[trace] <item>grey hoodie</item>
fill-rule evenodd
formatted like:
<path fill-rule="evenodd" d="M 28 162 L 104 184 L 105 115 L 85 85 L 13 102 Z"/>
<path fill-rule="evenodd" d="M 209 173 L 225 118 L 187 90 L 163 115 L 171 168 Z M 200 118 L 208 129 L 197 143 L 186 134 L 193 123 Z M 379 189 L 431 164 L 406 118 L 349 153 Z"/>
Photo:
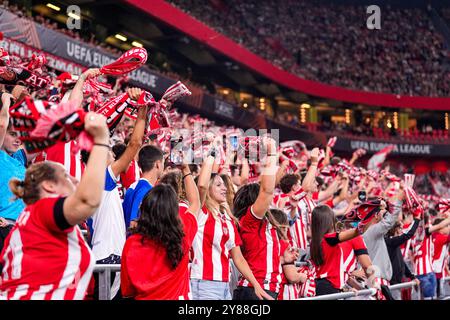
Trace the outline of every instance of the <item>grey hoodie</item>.
<path fill-rule="evenodd" d="M 392 208 L 390 208 L 390 212 L 385 214 L 384 218 L 376 224 L 371 226 L 364 232 L 363 237 L 368 250 L 368 252 L 374 266 L 378 267 L 380 271 L 380 277 L 386 280 L 390 281 L 392 277 L 392 267 L 384 237 L 387 232 L 393 227 L 399 216 L 402 206 L 402 201 L 395 201 Z"/>

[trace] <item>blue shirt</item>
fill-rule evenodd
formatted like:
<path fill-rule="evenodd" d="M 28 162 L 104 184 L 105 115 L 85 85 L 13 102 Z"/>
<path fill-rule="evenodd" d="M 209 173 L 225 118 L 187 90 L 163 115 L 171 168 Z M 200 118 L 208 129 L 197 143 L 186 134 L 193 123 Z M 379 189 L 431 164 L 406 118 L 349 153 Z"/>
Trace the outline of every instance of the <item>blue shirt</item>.
<path fill-rule="evenodd" d="M 14 196 L 9 187 L 9 182 L 13 177 L 24 181 L 27 161 L 25 150 L 21 149 L 11 155 L 11 156 L 4 151 L 0 149 L 0 217 L 15 220 L 17 219 L 25 207 L 24 203 L 20 198 L 13 202 Z"/>
<path fill-rule="evenodd" d="M 139 208 L 143 199 L 146 195 L 152 188 L 152 186 L 146 179 L 142 178 L 135 184 L 130 186 L 130 188 L 126 192 L 124 200 L 122 204 L 125 218 L 126 228 L 130 226 L 131 221 L 138 218 L 140 214 Z"/>

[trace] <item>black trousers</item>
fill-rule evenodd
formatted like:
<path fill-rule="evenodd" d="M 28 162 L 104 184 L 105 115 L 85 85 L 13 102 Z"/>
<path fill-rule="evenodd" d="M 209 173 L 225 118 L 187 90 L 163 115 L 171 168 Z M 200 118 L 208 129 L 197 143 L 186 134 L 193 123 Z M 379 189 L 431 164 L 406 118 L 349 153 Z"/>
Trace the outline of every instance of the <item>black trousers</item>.
<path fill-rule="evenodd" d="M 315 280 L 316 286 L 316 296 L 324 295 L 338 293 L 342 292 L 338 289 L 334 288 L 329 280 L 325 278 L 320 278 L 322 279 L 317 279 Z"/>
<path fill-rule="evenodd" d="M 234 290 L 233 295 L 233 300 L 260 300 L 256 295 L 253 287 L 238 287 Z M 265 290 L 270 296 L 276 300 L 278 295 L 277 293 L 271 291 Z"/>

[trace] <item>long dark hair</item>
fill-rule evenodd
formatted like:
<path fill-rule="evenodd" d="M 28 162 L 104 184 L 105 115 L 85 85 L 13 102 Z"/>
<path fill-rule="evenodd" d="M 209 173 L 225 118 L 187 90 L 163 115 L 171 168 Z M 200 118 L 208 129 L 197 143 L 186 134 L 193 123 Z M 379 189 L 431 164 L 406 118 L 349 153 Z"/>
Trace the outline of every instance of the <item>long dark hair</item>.
<path fill-rule="evenodd" d="M 251 183 L 241 187 L 236 193 L 234 198 L 233 205 L 233 210 L 234 216 L 238 219 L 245 215 L 249 207 L 254 204 L 259 194 L 260 189 L 260 185 L 257 183 Z"/>
<path fill-rule="evenodd" d="M 238 219 L 242 218 L 246 213 L 249 207 L 251 207 L 256 201 L 258 197 L 260 189 L 260 185 L 257 183 L 250 183 L 240 188 L 235 195 L 233 205 L 233 210 L 234 216 Z M 282 234 L 282 232 L 277 226 L 275 219 L 269 209 L 266 213 L 265 217 L 272 226 L 277 229 L 277 234 Z M 261 223 L 258 231 L 258 235 L 260 235 L 260 231 L 263 224 Z"/>
<path fill-rule="evenodd" d="M 183 226 L 179 214 L 179 209 L 178 199 L 174 189 L 170 185 L 164 184 L 158 184 L 145 196 L 140 207 L 141 214 L 137 222 L 137 227 L 134 233 L 140 234 L 144 236 L 143 241 L 150 239 L 165 247 L 167 252 L 167 258 L 170 260 L 172 268 L 175 268 L 180 262 L 184 254 L 183 241 L 184 237 Z"/>
<path fill-rule="evenodd" d="M 329 206 L 325 205 L 319 205 L 313 209 L 312 213 L 311 224 L 311 237 L 310 250 L 311 258 L 315 265 L 319 266 L 323 264 L 323 258 L 321 242 L 325 235 L 334 229 L 335 225 L 335 216 L 333 210 Z"/>

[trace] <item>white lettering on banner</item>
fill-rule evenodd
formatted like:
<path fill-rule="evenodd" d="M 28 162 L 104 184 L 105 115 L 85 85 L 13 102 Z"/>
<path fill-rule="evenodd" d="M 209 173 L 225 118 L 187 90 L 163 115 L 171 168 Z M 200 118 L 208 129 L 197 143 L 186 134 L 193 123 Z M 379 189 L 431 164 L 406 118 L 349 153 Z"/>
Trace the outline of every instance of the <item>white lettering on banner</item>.
<path fill-rule="evenodd" d="M 67 46 L 66 48 L 68 56 L 77 60 L 84 65 L 99 67 L 112 63 L 115 59 L 96 51 L 90 49 L 71 41 L 67 41 Z M 156 88 L 157 84 L 158 76 L 152 74 L 144 70 L 136 69 L 129 74 L 130 78 L 135 81 L 147 87 L 152 88 Z"/>
<path fill-rule="evenodd" d="M 67 55 L 80 61 L 82 64 L 86 65 L 99 67 L 110 63 L 116 60 L 107 56 L 83 46 L 71 41 L 66 41 L 66 47 Z"/>
<path fill-rule="evenodd" d="M 130 78 L 133 80 L 146 85 L 152 88 L 156 88 L 156 84 L 158 77 L 147 72 L 138 69 L 133 71 L 130 74 Z"/>
<path fill-rule="evenodd" d="M 431 154 L 432 150 L 432 145 L 418 144 L 393 144 L 394 148 L 393 153 L 406 154 Z M 390 145 L 393 143 L 382 142 L 384 143 L 376 142 L 372 142 L 352 140 L 350 142 L 350 146 L 352 150 L 356 150 L 360 148 L 366 149 L 370 152 L 377 152 Z"/>
<path fill-rule="evenodd" d="M 33 54 L 38 55 L 44 54 L 48 60 L 47 65 L 52 68 L 64 72 L 68 72 L 72 74 L 82 74 L 82 67 L 75 64 L 39 50 L 37 50 L 24 44 L 16 42 L 14 40 L 6 39 L 2 40 L 4 41 L 0 41 L 0 47 L 2 47 L 11 54 L 16 55 L 22 58 L 30 58 Z"/>

